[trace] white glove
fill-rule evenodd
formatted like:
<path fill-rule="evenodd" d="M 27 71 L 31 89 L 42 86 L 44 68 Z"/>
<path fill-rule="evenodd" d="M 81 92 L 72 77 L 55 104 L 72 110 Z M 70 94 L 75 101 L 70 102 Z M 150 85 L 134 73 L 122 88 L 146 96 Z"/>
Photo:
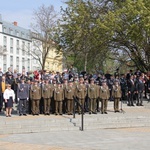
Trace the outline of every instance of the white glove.
<path fill-rule="evenodd" d="M 18 97 L 18 102 L 20 100 Z"/>
<path fill-rule="evenodd" d="M 30 98 L 27 98 L 27 102 L 29 99 Z"/>

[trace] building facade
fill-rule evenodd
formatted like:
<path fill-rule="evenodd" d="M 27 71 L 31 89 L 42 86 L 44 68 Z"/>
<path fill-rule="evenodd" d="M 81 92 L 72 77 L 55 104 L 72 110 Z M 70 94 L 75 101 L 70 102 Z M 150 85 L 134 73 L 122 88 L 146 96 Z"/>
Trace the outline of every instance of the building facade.
<path fill-rule="evenodd" d="M 9 66 L 10 67 L 11 67 L 13 71 L 15 68 L 18 72 L 22 72 L 22 69 L 25 69 L 27 72 L 33 70 L 31 69 L 39 68 L 39 64 L 34 60 L 33 61 L 31 54 L 30 56 L 30 52 L 32 48 L 32 43 L 31 34 L 30 36 L 31 31 L 18 26 L 17 22 L 10 23 L 2 20 L 1 14 L 0 16 L 0 61 L 1 59 L 0 67 L 2 68 L 3 72 L 6 72 Z"/>
<path fill-rule="evenodd" d="M 41 70 L 41 66 L 39 62 L 39 58 L 40 59 L 42 63 L 42 43 L 40 40 L 39 35 L 35 33 L 28 29 L 23 28 L 18 26 L 17 22 L 10 23 L 2 20 L 1 14 L 0 16 L 0 64 L 0 68 L 2 68 L 3 72 L 6 72 L 9 67 L 11 67 L 13 71 L 15 68 L 18 72 L 22 72 L 22 70 L 25 70 L 26 72 L 31 71 L 37 70 Z M 47 56 L 45 65 L 45 69 L 51 71 L 60 71 L 60 73 L 63 69 L 63 59 L 62 53 L 57 54 L 56 50 L 57 49 L 53 48 L 49 52 Z"/>

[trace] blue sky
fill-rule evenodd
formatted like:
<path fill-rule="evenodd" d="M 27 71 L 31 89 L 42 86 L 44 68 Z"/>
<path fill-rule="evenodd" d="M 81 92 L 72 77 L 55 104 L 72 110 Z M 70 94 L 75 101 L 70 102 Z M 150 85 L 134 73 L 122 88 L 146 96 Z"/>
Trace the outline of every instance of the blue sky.
<path fill-rule="evenodd" d="M 62 2 L 65 0 L 0 0 L 0 13 L 2 16 L 2 20 L 4 20 L 8 22 L 12 22 L 17 21 L 19 26 L 26 28 L 30 28 L 30 23 L 32 22 L 33 12 L 33 11 L 38 9 L 38 7 L 40 7 L 43 3 L 46 6 L 53 5 L 55 10 L 58 12 L 60 11 L 60 6 L 65 7 L 65 4 Z"/>

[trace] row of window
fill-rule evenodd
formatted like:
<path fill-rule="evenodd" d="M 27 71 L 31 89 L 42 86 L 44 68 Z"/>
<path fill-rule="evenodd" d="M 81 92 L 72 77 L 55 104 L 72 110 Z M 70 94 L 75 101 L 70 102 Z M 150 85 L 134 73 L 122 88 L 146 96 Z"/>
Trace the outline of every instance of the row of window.
<path fill-rule="evenodd" d="M 30 59 L 25 60 L 25 58 L 22 58 L 22 60 L 19 59 L 19 57 L 16 57 L 16 65 L 15 69 L 19 70 L 19 66 L 21 65 L 19 65 L 22 61 L 22 66 L 26 66 L 27 63 L 28 69 L 29 71 L 30 69 Z M 7 62 L 7 56 L 5 55 L 3 55 L 3 68 L 4 72 L 8 71 L 6 70 L 7 68 L 7 64 L 6 66 Z M 10 68 L 11 66 L 13 70 L 14 65 L 13 67 L 14 61 L 14 57 L 12 56 L 10 56 L 9 60 L 10 58 Z"/>
<path fill-rule="evenodd" d="M 16 53 L 19 54 L 19 49 L 22 50 L 22 55 L 28 54 L 29 56 L 30 48 L 30 43 L 28 43 L 26 47 L 25 42 L 26 41 L 22 41 L 22 45 L 20 47 L 20 41 L 18 40 L 16 40 Z M 13 53 L 14 49 L 14 39 L 12 38 L 10 38 L 10 53 Z M 8 37 L 4 36 L 3 41 L 4 47 L 3 45 L 4 51 L 7 51 L 7 38 Z"/>
<path fill-rule="evenodd" d="M 13 65 L 13 64 L 9 66 L 10 67 L 14 70 L 15 69 L 17 69 L 19 72 L 20 67 L 21 69 L 25 67 L 23 65 L 22 67 L 18 65 L 17 64 L 15 68 Z M 3 72 L 6 72 L 8 67 L 7 65 L 5 64 L 3 64 Z M 29 67 L 28 65 L 27 70 L 30 71 L 30 66 Z"/>
<path fill-rule="evenodd" d="M 30 39 L 30 34 L 28 33 L 24 33 L 23 31 L 19 31 L 8 27 L 8 28 L 4 26 L 3 28 L 3 32 L 6 33 L 11 34 L 9 35 L 14 35 L 18 37 Z"/>
<path fill-rule="evenodd" d="M 27 64 L 30 65 L 30 61 L 29 57 L 26 61 L 25 58 L 22 58 L 22 62 L 19 58 L 20 57 L 16 57 L 16 64 L 20 64 L 21 61 L 23 65 L 24 63 L 25 65 L 25 62 L 29 63 Z M 7 56 L 5 55 L 3 55 L 3 62 L 4 64 L 7 63 Z M 11 56 L 10 57 L 10 64 L 13 64 L 14 63 L 13 58 L 15 57 Z"/>

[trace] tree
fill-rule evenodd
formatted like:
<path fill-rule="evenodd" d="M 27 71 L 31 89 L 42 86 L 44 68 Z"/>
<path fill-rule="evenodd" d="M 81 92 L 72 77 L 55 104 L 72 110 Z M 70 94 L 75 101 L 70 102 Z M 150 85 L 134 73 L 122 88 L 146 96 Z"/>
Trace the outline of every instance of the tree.
<path fill-rule="evenodd" d="M 69 6 L 64 10 L 62 8 L 62 20 L 60 20 L 59 42 L 62 46 L 65 54 L 67 55 L 66 58 L 70 57 L 68 56 L 71 56 L 73 65 L 77 67 L 79 71 L 80 70 L 89 70 L 94 67 L 92 65 L 103 63 L 104 58 L 105 60 L 105 56 L 107 53 L 107 48 L 105 42 L 108 41 L 104 37 L 106 36 L 101 36 L 104 31 L 105 33 L 105 30 L 103 30 L 97 29 L 96 14 L 94 10 L 94 7 L 90 1 L 85 1 L 83 0 L 77 1 L 70 0 L 65 3 Z"/>
<path fill-rule="evenodd" d="M 49 53 L 56 45 L 54 38 L 55 34 L 55 30 L 57 23 L 57 17 L 58 15 L 54 9 L 54 8 L 52 5 L 48 6 L 42 5 L 42 6 L 37 9 L 39 10 L 35 10 L 33 14 L 33 18 L 34 22 L 31 26 L 33 31 L 32 34 L 33 47 L 34 47 L 33 51 L 30 52 L 31 56 L 35 59 L 38 60 L 41 66 L 41 69 L 44 70 L 45 66 L 45 64 L 47 57 Z"/>
<path fill-rule="evenodd" d="M 113 35 L 111 41 L 109 41 L 109 47 L 112 53 L 117 55 L 120 56 L 120 54 L 128 55 L 127 62 L 130 61 L 134 62 L 134 66 L 143 71 L 148 71 L 150 67 L 150 52 L 149 54 L 150 48 L 150 16 L 149 18 L 150 10 L 150 4 L 148 0 L 137 0 L 133 1 L 127 0 L 121 1 L 113 0 L 112 5 L 112 7 L 105 16 L 106 23 L 105 21 L 104 24 L 113 31 Z M 119 60 L 122 57 L 117 57 L 119 58 L 114 58 Z"/>

